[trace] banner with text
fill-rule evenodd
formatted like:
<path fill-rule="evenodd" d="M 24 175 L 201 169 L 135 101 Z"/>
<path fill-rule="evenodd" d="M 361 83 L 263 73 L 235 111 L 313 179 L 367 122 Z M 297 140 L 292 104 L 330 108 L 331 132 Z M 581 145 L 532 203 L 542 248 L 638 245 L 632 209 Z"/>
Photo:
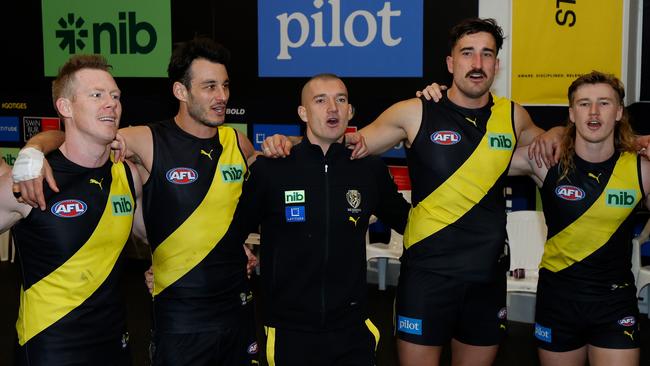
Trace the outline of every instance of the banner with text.
<path fill-rule="evenodd" d="M 258 33 L 259 77 L 306 77 L 326 71 L 347 77 L 421 77 L 423 54 L 423 0 L 396 0 L 386 1 L 362 0 L 317 0 L 313 1 L 295 0 L 258 0 Z"/>
<path fill-rule="evenodd" d="M 583 74 L 596 70 L 613 74 L 620 78 L 622 67 L 623 8 L 624 0 L 568 0 L 546 1 L 512 0 L 512 98 L 522 104 L 567 104 L 567 90 L 572 81 Z"/>
<path fill-rule="evenodd" d="M 113 76 L 134 77 L 167 77 L 166 69 L 171 51 L 171 11 L 170 0 L 115 0 L 108 2 L 101 2 L 82 0 L 42 0 L 42 16 L 45 76 L 56 76 L 59 67 L 73 54 L 87 54 L 92 53 L 104 55 L 113 67 Z"/>

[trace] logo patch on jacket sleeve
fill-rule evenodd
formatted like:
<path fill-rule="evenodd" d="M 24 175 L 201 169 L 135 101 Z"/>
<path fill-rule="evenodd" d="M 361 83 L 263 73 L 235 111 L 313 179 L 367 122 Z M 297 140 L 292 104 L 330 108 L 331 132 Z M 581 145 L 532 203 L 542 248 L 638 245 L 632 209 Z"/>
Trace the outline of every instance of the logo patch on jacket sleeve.
<path fill-rule="evenodd" d="M 306 220 L 305 210 L 305 206 L 289 206 L 285 207 L 285 216 L 286 222 L 305 222 Z"/>

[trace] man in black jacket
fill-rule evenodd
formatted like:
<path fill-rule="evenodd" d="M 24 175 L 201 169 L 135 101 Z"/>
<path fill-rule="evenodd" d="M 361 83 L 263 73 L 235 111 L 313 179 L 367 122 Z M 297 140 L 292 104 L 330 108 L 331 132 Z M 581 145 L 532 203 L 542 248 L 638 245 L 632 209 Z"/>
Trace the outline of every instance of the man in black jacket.
<path fill-rule="evenodd" d="M 241 241 L 261 224 L 261 282 L 262 312 L 266 335 L 266 357 L 271 365 L 374 365 L 374 353 L 380 333 L 368 318 L 366 306 L 366 272 L 365 239 L 369 218 L 373 214 L 401 233 L 405 226 L 409 205 L 398 192 L 384 163 L 377 157 L 351 160 L 351 151 L 342 144 L 346 128 L 353 113 L 345 84 L 336 75 L 322 74 L 311 78 L 303 88 L 298 114 L 306 124 L 306 135 L 286 159 L 269 159 L 261 157 L 251 166 L 251 174 L 245 183 L 234 221 L 228 234 L 232 239 Z"/>

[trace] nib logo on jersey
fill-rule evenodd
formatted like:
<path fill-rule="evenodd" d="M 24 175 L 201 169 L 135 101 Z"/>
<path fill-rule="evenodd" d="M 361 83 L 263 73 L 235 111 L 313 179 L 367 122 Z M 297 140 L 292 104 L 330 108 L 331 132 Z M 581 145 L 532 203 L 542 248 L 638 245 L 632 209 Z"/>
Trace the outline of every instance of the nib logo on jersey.
<path fill-rule="evenodd" d="M 74 199 L 67 199 L 55 203 L 51 208 L 51 212 L 55 215 L 62 218 L 72 218 L 77 217 L 83 215 L 87 211 L 87 207 L 86 203 L 80 200 Z"/>
<path fill-rule="evenodd" d="M 45 76 L 56 76 L 58 66 L 64 63 L 70 55 L 80 53 L 93 53 L 105 55 L 113 66 L 113 75 L 118 76 L 165 77 L 166 62 L 171 49 L 171 21 L 169 0 L 143 0 L 135 2 L 126 0 L 118 0 L 102 3 L 79 0 L 68 0 L 64 2 L 43 1 L 43 28 Z"/>
<path fill-rule="evenodd" d="M 242 165 L 220 165 L 219 168 L 220 169 L 222 178 L 225 183 L 235 183 L 242 182 L 244 177 L 244 169 Z"/>
<path fill-rule="evenodd" d="M 422 77 L 423 0 L 394 0 L 386 1 L 364 0 L 258 0 L 258 37 L 259 77 L 290 77 L 311 76 L 324 70 L 346 77 Z"/>
<path fill-rule="evenodd" d="M 627 190 L 611 189 L 606 190 L 606 205 L 612 207 L 617 207 L 626 208 L 634 207 L 637 203 L 637 195 L 635 190 Z"/>

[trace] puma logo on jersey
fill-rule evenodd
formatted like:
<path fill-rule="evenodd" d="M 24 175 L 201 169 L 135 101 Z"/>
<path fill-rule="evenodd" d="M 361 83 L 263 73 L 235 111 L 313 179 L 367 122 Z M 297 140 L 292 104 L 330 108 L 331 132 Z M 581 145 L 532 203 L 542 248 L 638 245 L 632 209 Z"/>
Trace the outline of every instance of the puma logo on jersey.
<path fill-rule="evenodd" d="M 213 149 L 212 149 L 208 152 L 204 151 L 206 150 L 201 149 L 200 152 L 201 155 L 205 155 L 206 156 L 211 160 L 212 160 L 211 153 L 212 155 Z"/>
<path fill-rule="evenodd" d="M 466 120 L 471 123 L 476 127 L 477 127 L 477 119 L 475 116 L 474 119 L 468 118 L 470 117 L 465 117 L 465 121 Z"/>
<path fill-rule="evenodd" d="M 103 179 L 102 177 L 99 181 L 93 178 L 92 177 L 89 181 L 90 184 L 95 184 L 99 186 L 100 190 L 104 190 L 103 189 L 102 185 Z"/>
<path fill-rule="evenodd" d="M 360 216 L 355 219 L 355 218 L 351 216 L 350 215 L 348 220 L 354 223 L 355 228 L 356 227 L 357 223 L 361 216 Z"/>
<path fill-rule="evenodd" d="M 634 330 L 630 331 L 623 331 L 624 334 L 630 337 L 631 340 L 634 341 L 634 335 L 633 337 L 634 331 Z"/>
<path fill-rule="evenodd" d="M 603 174 L 602 173 L 598 173 L 600 174 L 596 175 L 592 173 L 588 173 L 588 177 L 595 179 L 600 185 L 599 177 Z"/>

